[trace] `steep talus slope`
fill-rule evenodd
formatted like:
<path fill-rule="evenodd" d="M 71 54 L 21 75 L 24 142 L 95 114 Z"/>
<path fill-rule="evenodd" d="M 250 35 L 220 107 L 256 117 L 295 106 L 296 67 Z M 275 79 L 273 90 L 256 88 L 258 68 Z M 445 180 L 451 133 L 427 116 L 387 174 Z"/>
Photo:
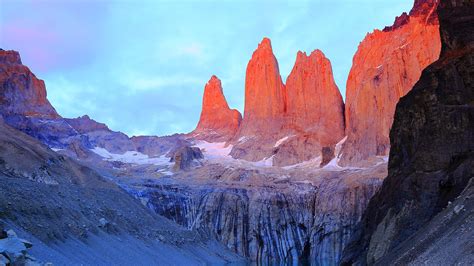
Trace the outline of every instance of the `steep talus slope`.
<path fill-rule="evenodd" d="M 201 115 L 197 127 L 190 135 L 195 138 L 214 142 L 227 141 L 233 138 L 239 128 L 242 118 L 240 113 L 235 109 L 230 109 L 225 98 L 220 80 L 216 76 L 212 76 L 206 85 L 204 91 Z"/>
<path fill-rule="evenodd" d="M 242 260 L 238 256 L 233 255 L 222 247 L 195 232 L 189 231 L 151 212 L 114 183 L 105 179 L 89 168 L 56 153 L 29 136 L 0 122 L 0 203 L 0 228 L 14 228 L 33 243 L 32 251 L 37 259 L 59 264 L 84 263 L 88 264 L 131 263 L 138 260 L 145 264 L 150 263 L 178 264 L 187 265 L 191 263 L 223 263 Z M 101 248 L 106 244 L 116 250 Z M 128 239 L 127 243 L 120 239 Z"/>
<path fill-rule="evenodd" d="M 377 30 L 367 35 L 360 44 L 353 60 L 353 64 L 346 84 L 346 106 L 345 112 L 347 140 L 343 146 L 341 164 L 346 165 L 355 165 L 374 156 L 387 156 L 390 148 L 389 133 L 398 99 L 406 94 L 418 80 L 423 69 L 438 58 L 440 49 L 439 29 L 435 11 L 438 0 L 416 0 L 413 8 L 409 15 L 405 13 L 396 19 L 394 25 L 390 27 L 386 27 L 383 31 Z"/>
<path fill-rule="evenodd" d="M 397 106 L 394 122 L 390 135 L 391 143 L 389 173 L 380 190 L 370 202 L 355 238 L 345 253 L 344 263 L 356 262 L 372 264 L 396 258 L 393 253 L 403 256 L 403 260 L 415 260 L 425 252 L 440 259 L 444 253 L 440 247 L 434 250 L 436 243 L 449 243 L 446 238 L 453 238 L 435 227 L 445 228 L 442 223 L 449 223 L 456 227 L 447 229 L 451 232 L 460 231 L 463 223 L 467 225 L 472 224 L 472 184 L 467 186 L 474 174 L 474 1 L 441 1 L 438 8 L 442 46 L 442 52 L 439 60 L 426 68 L 411 92 L 401 99 Z M 448 244 L 445 250 L 453 250 L 454 258 L 467 261 L 473 261 L 472 242 L 474 231 L 467 226 L 457 242 L 465 242 L 469 244 L 461 249 L 452 248 L 458 244 Z M 463 212 L 459 219 L 448 217 L 450 211 L 455 211 L 455 216 Z M 417 254 L 403 255 L 411 249 L 417 249 Z M 442 209 L 448 206 L 450 201 L 456 203 L 442 213 Z"/>

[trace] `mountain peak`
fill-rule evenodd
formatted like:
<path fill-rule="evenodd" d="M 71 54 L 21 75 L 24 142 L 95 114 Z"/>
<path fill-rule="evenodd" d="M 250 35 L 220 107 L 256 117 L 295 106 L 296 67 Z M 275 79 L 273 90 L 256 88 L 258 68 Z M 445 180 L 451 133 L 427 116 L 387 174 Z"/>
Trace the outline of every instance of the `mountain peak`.
<path fill-rule="evenodd" d="M 267 49 L 272 50 L 271 40 L 267 37 L 264 37 L 260 43 L 259 42 L 258 49 L 256 50 Z"/>

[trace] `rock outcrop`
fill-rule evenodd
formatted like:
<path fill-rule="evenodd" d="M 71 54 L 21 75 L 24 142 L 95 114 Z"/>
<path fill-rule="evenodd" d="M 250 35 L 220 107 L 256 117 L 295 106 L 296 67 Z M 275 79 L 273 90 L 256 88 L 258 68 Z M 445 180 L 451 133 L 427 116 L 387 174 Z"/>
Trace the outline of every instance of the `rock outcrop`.
<path fill-rule="evenodd" d="M 47 99 L 46 91 L 44 82 L 36 77 L 27 67 L 22 64 L 19 53 L 15 51 L 6 51 L 0 48 L 0 113 L 4 115 L 15 114 L 19 114 L 29 116 L 48 118 L 55 118 L 59 117 L 56 111 L 51 105 Z"/>
<path fill-rule="evenodd" d="M 221 82 L 216 76 L 212 76 L 206 85 L 204 91 L 201 115 L 200 116 L 199 122 L 196 128 L 191 134 L 194 138 L 215 142 L 227 141 L 234 137 L 239 127 L 242 118 L 240 112 L 235 109 L 230 109 L 223 93 Z"/>
<path fill-rule="evenodd" d="M 394 25 L 386 28 L 382 31 L 376 30 L 370 34 L 361 42 L 353 59 L 353 64 L 348 78 L 346 90 L 346 134 L 348 138 L 343 147 L 341 163 L 345 165 L 354 164 L 368 159 L 373 156 L 387 156 L 390 148 L 389 133 L 392 123 L 396 104 L 400 98 L 408 92 L 419 78 L 423 69 L 438 58 L 440 49 L 439 28 L 435 10 L 438 0 L 416 0 L 413 8 L 409 15 L 405 13 L 396 19 Z"/>
<path fill-rule="evenodd" d="M 174 162 L 173 170 L 176 171 L 183 170 L 187 170 L 191 169 L 192 168 L 190 167 L 202 165 L 196 160 L 203 159 L 204 157 L 199 147 L 192 147 L 186 146 L 177 150 L 174 154 L 170 161 L 170 162 Z"/>
<path fill-rule="evenodd" d="M 420 79 L 409 93 L 401 99 L 397 106 L 393 126 L 390 134 L 391 146 L 388 177 L 384 180 L 383 185 L 370 202 L 363 219 L 351 244 L 345 252 L 343 263 L 393 264 L 386 258 L 396 259 L 402 250 L 416 250 L 416 254 L 404 257 L 405 261 L 400 264 L 407 264 L 425 251 L 436 253 L 436 249 L 430 246 L 444 234 L 432 234 L 436 231 L 430 221 L 434 216 L 445 208 L 453 201 L 465 203 L 453 209 L 453 213 L 438 217 L 438 221 L 450 221 L 448 216 L 457 215 L 463 210 L 464 205 L 472 206 L 473 199 L 468 195 L 472 188 L 474 171 L 474 2 L 459 0 L 440 1 L 438 9 L 442 46 L 442 51 L 439 59 L 424 70 Z M 472 249 L 473 230 L 469 227 L 463 229 L 464 233 L 459 241 L 467 240 Z M 462 222 L 451 222 L 451 230 L 462 225 Z M 431 238 L 418 242 L 423 237 L 431 233 Z M 428 231 L 424 229 L 427 225 L 434 230 Z M 462 250 L 453 250 L 454 253 L 461 254 Z M 453 249 L 448 246 L 442 249 L 449 250 Z M 470 262 L 474 260 L 470 251 Z M 466 196 L 461 199 L 460 194 Z"/>
<path fill-rule="evenodd" d="M 28 254 L 28 250 L 33 246 L 32 243 L 26 240 L 19 238 L 15 232 L 11 229 L 6 231 L 0 231 L 0 265 L 43 265 L 39 262 L 33 257 Z"/>

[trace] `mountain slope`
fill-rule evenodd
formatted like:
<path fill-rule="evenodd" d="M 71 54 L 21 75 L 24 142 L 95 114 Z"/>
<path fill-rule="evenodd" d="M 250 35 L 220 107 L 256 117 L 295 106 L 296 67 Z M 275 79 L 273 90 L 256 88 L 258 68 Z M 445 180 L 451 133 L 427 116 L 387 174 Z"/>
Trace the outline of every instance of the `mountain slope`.
<path fill-rule="evenodd" d="M 185 265 L 199 263 L 223 263 L 242 260 L 219 245 L 194 232 L 183 229 L 170 221 L 153 213 L 115 184 L 105 179 L 89 168 L 56 153 L 29 136 L 0 122 L 0 203 L 0 228 L 14 228 L 23 237 L 29 239 L 33 242 L 32 254 L 39 260 L 52 262 L 60 265 L 73 263 L 124 264 L 139 261 L 144 264 L 151 263 L 176 264 Z"/>

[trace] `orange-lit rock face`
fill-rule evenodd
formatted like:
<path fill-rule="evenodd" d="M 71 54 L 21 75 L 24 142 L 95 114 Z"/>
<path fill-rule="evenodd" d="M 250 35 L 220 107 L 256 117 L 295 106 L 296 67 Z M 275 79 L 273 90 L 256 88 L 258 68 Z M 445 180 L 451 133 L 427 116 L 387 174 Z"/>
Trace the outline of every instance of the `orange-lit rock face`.
<path fill-rule="evenodd" d="M 344 104 L 341 95 L 333 77 L 331 63 L 320 50 L 315 50 L 308 56 L 304 53 L 298 52 L 295 64 L 286 82 L 287 100 L 287 124 L 289 128 L 297 132 L 302 132 L 314 134 L 318 134 L 323 145 L 331 145 L 340 141 L 344 136 Z"/>
<path fill-rule="evenodd" d="M 202 109 L 200 119 L 196 129 L 193 131 L 193 135 L 197 138 L 212 141 L 226 141 L 232 138 L 238 129 L 241 121 L 241 114 L 235 109 L 230 109 L 224 96 L 221 81 L 216 76 L 212 76 L 206 85 L 204 91 Z"/>
<path fill-rule="evenodd" d="M 389 132 L 392 124 L 395 107 L 400 97 L 404 96 L 418 80 L 423 69 L 439 57 L 440 47 L 439 27 L 436 16 L 436 1 L 430 0 L 417 0 L 409 16 L 405 14 L 397 18 L 393 26 L 385 28 L 384 31 L 377 30 L 367 36 L 359 46 L 358 50 L 353 59 L 353 65 L 348 78 L 346 92 L 346 133 L 348 137 L 342 151 L 342 164 L 352 164 L 376 155 L 388 155 L 389 149 Z"/>
<path fill-rule="evenodd" d="M 241 128 L 233 143 L 234 145 L 231 154 L 234 158 L 240 158 L 253 161 L 266 160 L 266 162 L 281 166 L 294 164 L 312 159 L 321 155 L 323 148 L 333 149 L 336 143 L 344 137 L 344 106 L 342 98 L 333 78 L 331 64 L 321 51 L 317 50 L 309 55 L 299 52 L 296 59 L 295 65 L 287 80 L 286 89 L 281 80 L 277 63 L 272 51 L 269 39 L 264 39 L 255 52 L 247 67 L 245 107 L 245 113 Z"/>
<path fill-rule="evenodd" d="M 7 51 L 0 49 L 0 113 L 4 115 L 18 114 L 22 115 L 55 118 L 59 117 L 55 110 L 51 105 L 47 99 L 46 91 L 44 82 L 36 77 L 26 66 L 22 65 L 19 53 L 15 51 Z"/>
<path fill-rule="evenodd" d="M 279 71 L 278 63 L 273 53 L 271 43 L 268 38 L 264 38 L 257 48 L 254 52 L 251 59 L 248 64 L 246 72 L 245 89 L 245 103 L 244 116 L 239 134 L 242 136 L 247 135 L 262 134 L 270 130 L 278 130 L 281 124 L 281 120 L 285 111 L 285 89 Z"/>

